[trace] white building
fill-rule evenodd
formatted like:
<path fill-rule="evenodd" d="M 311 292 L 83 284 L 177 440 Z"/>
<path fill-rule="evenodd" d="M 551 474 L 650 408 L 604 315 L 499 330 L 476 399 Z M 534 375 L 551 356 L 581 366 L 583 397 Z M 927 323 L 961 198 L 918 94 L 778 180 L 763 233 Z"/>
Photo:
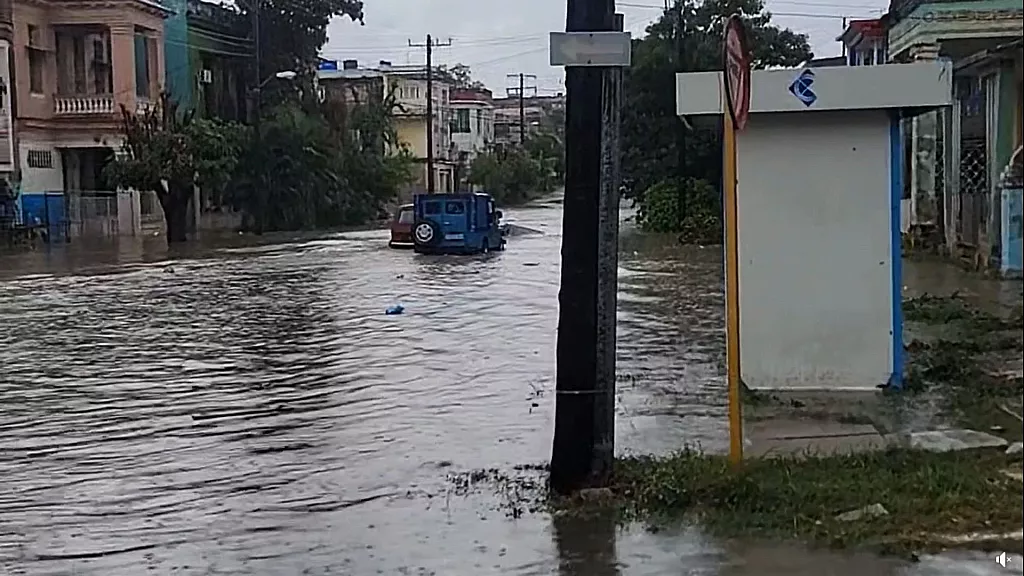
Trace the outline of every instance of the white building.
<path fill-rule="evenodd" d="M 491 91 L 486 89 L 457 89 L 452 93 L 451 104 L 453 116 L 451 127 L 452 133 L 452 140 L 460 161 L 469 163 L 479 153 L 483 151 L 494 142 L 494 108 Z"/>

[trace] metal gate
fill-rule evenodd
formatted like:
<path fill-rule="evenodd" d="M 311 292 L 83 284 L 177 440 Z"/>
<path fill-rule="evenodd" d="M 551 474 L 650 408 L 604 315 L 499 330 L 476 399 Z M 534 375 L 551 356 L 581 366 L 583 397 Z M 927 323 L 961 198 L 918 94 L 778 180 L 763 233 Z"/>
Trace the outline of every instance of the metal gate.
<path fill-rule="evenodd" d="M 109 191 L 69 191 L 65 193 L 69 234 L 71 238 L 99 238 L 114 237 L 119 235 L 118 198 L 117 192 Z"/>
<path fill-rule="evenodd" d="M 955 181 L 952 211 L 955 217 L 956 238 L 960 245 L 975 248 L 980 247 L 986 238 L 991 199 L 988 160 L 987 117 L 985 113 L 986 95 L 986 84 L 977 76 L 956 78 L 956 92 L 954 134 L 955 158 L 959 159 L 956 165 Z"/>

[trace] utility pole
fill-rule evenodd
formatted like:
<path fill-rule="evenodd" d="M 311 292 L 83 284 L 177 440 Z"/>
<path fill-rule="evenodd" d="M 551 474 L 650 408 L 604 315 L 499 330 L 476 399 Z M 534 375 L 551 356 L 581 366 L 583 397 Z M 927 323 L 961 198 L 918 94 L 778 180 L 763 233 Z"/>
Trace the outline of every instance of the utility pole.
<path fill-rule="evenodd" d="M 680 118 L 677 122 L 677 169 L 680 185 L 677 191 L 678 212 L 681 220 L 686 217 L 688 206 L 686 195 L 688 191 L 683 185 L 684 179 L 688 176 L 687 167 L 687 155 L 686 148 L 687 126 L 684 118 Z M 685 0 L 676 0 L 676 6 L 679 11 L 677 21 L 675 37 L 676 59 L 675 66 L 677 74 L 686 72 L 685 36 L 686 32 L 686 12 L 687 6 Z"/>
<path fill-rule="evenodd" d="M 609 293 L 608 266 L 617 273 L 607 249 L 609 242 L 617 242 L 615 230 L 609 228 L 607 214 L 612 211 L 608 177 L 614 175 L 617 150 L 611 151 L 607 103 L 609 78 L 614 74 L 608 68 L 574 65 L 566 65 L 566 169 L 556 362 L 556 417 L 550 475 L 551 488 L 558 494 L 568 494 L 578 489 L 605 484 L 610 477 L 614 455 L 614 326 L 603 325 L 609 318 L 614 322 L 614 311 L 607 308 L 610 301 L 614 307 L 614 289 Z M 567 0 L 566 33 L 609 31 L 615 30 L 614 0 Z M 614 221 L 617 227 L 617 204 Z"/>
<path fill-rule="evenodd" d="M 434 47 L 451 46 L 451 38 L 443 43 L 435 41 L 430 34 L 426 34 L 426 44 L 415 44 L 409 39 L 409 47 L 425 47 L 426 51 L 426 134 L 427 160 L 427 194 L 434 194 L 436 190 L 434 168 L 435 158 L 433 124 L 434 115 L 433 106 L 433 65 L 432 56 Z"/>
<path fill-rule="evenodd" d="M 520 73 L 518 74 L 510 74 L 506 76 L 509 78 L 514 78 L 518 77 L 518 90 L 510 88 L 506 90 L 508 96 L 514 93 L 518 95 L 519 116 L 519 145 L 525 145 L 526 135 L 525 106 L 525 90 L 532 90 L 533 96 L 537 95 L 536 75 Z M 526 83 L 527 78 L 533 80 L 533 84 L 528 86 Z"/>
<path fill-rule="evenodd" d="M 261 85 L 262 81 L 261 70 L 260 14 L 261 8 L 261 0 L 251 0 L 252 4 L 252 22 L 255 69 L 254 74 L 254 90 L 252 99 L 254 111 L 253 125 L 257 140 L 258 141 L 261 135 Z"/>

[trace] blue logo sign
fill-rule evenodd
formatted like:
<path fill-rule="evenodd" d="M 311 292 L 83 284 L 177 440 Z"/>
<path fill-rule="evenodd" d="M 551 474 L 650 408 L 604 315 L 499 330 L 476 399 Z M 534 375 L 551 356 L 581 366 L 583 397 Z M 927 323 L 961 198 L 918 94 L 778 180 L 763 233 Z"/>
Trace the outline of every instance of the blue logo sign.
<path fill-rule="evenodd" d="M 817 101 L 817 96 L 812 87 L 815 77 L 814 71 L 808 70 L 804 70 L 794 81 L 789 87 L 790 92 L 805 105 L 809 107 Z"/>

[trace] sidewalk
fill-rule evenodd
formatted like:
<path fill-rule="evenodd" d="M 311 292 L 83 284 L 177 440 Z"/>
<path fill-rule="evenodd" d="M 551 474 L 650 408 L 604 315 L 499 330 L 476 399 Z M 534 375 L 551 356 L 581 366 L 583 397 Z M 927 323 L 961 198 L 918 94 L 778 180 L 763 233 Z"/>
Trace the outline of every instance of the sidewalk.
<path fill-rule="evenodd" d="M 744 407 L 746 453 L 753 457 L 811 452 L 822 453 L 848 453 L 882 448 L 889 445 L 935 441 L 936 432 L 957 427 L 943 410 L 943 399 L 936 393 L 886 395 L 881 392 L 819 393 L 775 393 L 748 400 Z M 1022 281 L 985 278 L 939 262 L 907 260 L 904 266 L 904 299 L 924 296 L 949 297 L 955 294 L 965 302 L 997 317 L 1008 318 L 1022 303 Z M 983 428 L 965 439 L 968 446 L 1005 446 L 1008 441 L 1019 441 L 1022 434 L 1020 421 L 1005 413 L 975 414 Z M 1007 386 L 1021 378 L 1024 356 L 1019 347 L 1000 351 L 983 346 L 975 357 L 988 375 L 1007 381 Z M 960 337 L 949 332 L 955 322 L 939 319 L 932 323 L 907 321 L 905 339 L 908 346 L 916 340 L 927 343 L 943 338 L 955 340 Z M 1021 398 L 1007 400 L 1009 410 L 1021 414 Z"/>
<path fill-rule="evenodd" d="M 950 452 L 983 448 L 1011 453 L 1019 448 L 1024 432 L 1021 380 L 1024 375 L 1024 336 L 1020 322 L 1021 281 L 988 279 L 933 262 L 906 262 L 904 282 L 905 343 L 907 347 L 906 390 L 900 393 L 871 392 L 845 393 L 751 393 L 744 403 L 744 450 L 747 458 L 861 453 L 893 446 L 916 448 L 933 452 Z M 1011 547 L 1006 552 L 1021 552 L 1024 533 L 991 532 L 969 534 L 921 534 L 923 540 L 945 548 L 972 548 L 1003 544 Z M 930 562 L 939 564 L 912 574 L 950 573 L 989 574 L 1009 573 L 993 561 L 973 559 L 968 564 L 939 555 Z M 978 470 L 979 478 L 1005 477 L 1004 482 L 1024 482 L 1019 455 L 992 462 L 990 469 Z M 962 532 L 973 530 L 964 523 Z"/>

